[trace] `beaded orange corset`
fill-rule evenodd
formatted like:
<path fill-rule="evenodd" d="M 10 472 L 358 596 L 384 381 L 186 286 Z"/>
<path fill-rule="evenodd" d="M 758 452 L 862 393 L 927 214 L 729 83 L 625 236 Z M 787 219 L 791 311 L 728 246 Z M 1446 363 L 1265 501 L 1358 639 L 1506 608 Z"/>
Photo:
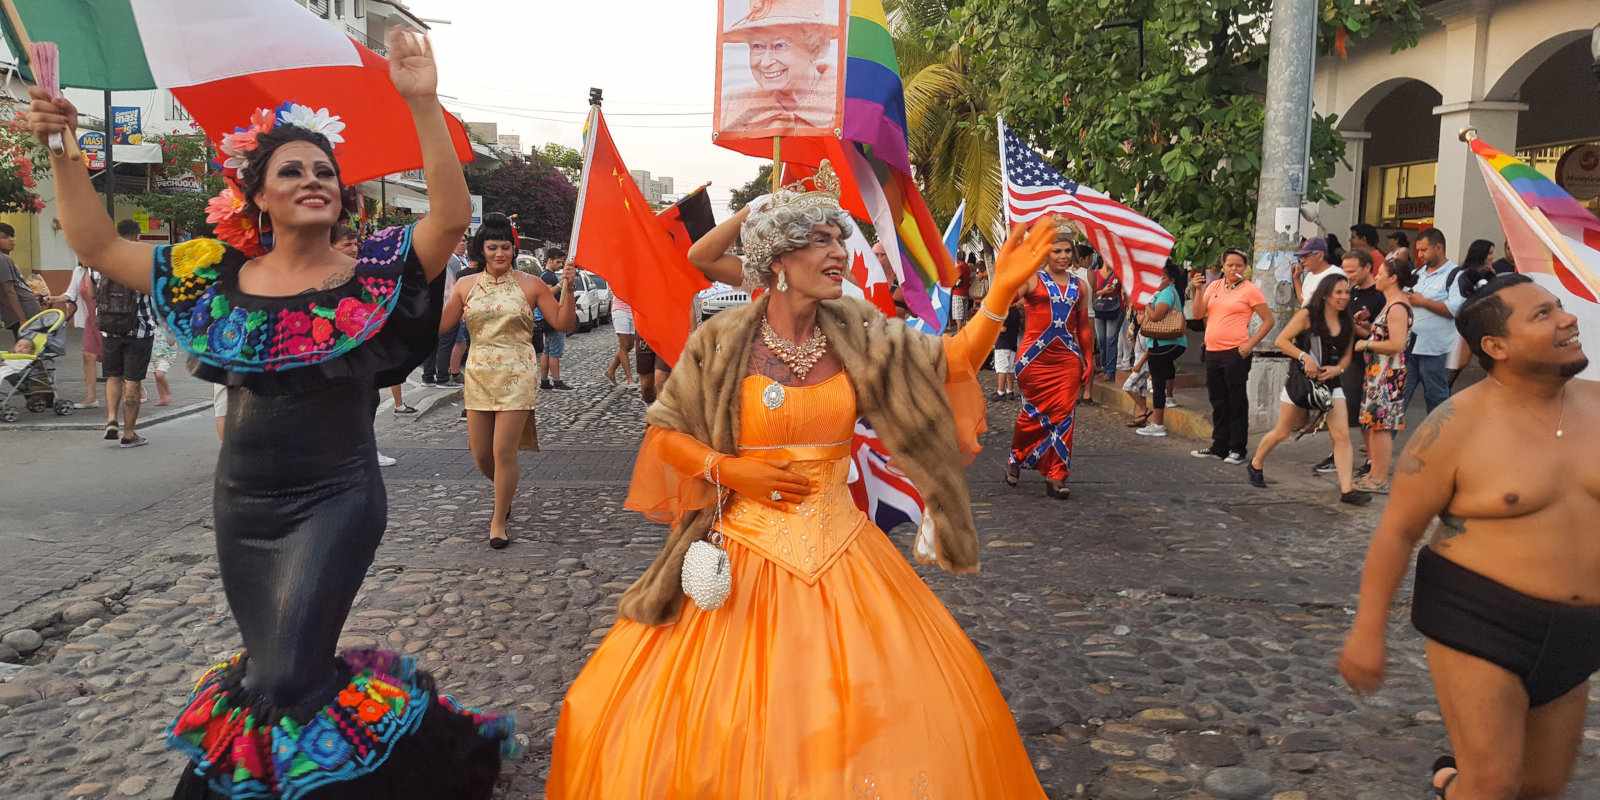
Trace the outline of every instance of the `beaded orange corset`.
<path fill-rule="evenodd" d="M 847 376 L 842 373 L 822 383 L 805 387 L 778 387 L 768 377 L 748 376 L 741 390 L 741 455 L 788 463 L 788 469 L 809 477 L 817 490 L 793 512 L 780 511 L 746 498 L 735 498 L 723 513 L 722 532 L 811 585 L 840 556 L 869 520 L 856 506 L 848 488 L 849 456 L 856 415 L 855 396 Z"/>

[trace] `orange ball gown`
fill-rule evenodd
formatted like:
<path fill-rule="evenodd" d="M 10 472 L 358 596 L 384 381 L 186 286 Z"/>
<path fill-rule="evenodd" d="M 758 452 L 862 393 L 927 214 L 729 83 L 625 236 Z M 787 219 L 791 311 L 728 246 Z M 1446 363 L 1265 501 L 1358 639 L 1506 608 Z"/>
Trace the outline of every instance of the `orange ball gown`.
<path fill-rule="evenodd" d="M 795 512 L 780 512 L 736 496 L 727 504 L 721 525 L 731 563 L 733 591 L 721 609 L 707 612 L 686 601 L 677 622 L 657 627 L 619 618 L 563 700 L 546 795 L 553 800 L 572 798 L 963 798 L 1044 798 L 1011 713 L 983 659 L 955 620 L 886 536 L 855 506 L 847 487 L 849 449 L 857 412 L 853 384 L 842 373 L 811 387 L 785 387 L 783 405 L 770 410 L 761 399 L 772 380 L 752 374 L 741 385 L 740 455 L 773 458 L 810 477 L 820 489 Z M 640 458 L 652 458 L 649 436 Z"/>

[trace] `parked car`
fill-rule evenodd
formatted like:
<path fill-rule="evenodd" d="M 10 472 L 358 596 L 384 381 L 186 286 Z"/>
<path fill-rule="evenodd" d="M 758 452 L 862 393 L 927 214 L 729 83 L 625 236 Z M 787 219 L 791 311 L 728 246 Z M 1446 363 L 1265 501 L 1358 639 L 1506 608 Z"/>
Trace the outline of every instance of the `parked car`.
<path fill-rule="evenodd" d="M 598 274 L 587 271 L 580 271 L 587 276 L 593 285 L 591 290 L 597 293 L 601 314 L 598 321 L 609 323 L 612 317 L 613 293 L 607 281 Z"/>
<path fill-rule="evenodd" d="M 575 306 L 578 319 L 577 324 L 579 331 L 588 331 L 610 317 L 611 298 L 609 288 L 599 276 L 579 269 L 574 280 Z"/>
<path fill-rule="evenodd" d="M 707 319 L 722 311 L 750 303 L 749 293 L 743 289 L 734 287 L 720 282 L 707 289 L 701 291 L 698 296 L 700 302 L 702 319 Z"/>

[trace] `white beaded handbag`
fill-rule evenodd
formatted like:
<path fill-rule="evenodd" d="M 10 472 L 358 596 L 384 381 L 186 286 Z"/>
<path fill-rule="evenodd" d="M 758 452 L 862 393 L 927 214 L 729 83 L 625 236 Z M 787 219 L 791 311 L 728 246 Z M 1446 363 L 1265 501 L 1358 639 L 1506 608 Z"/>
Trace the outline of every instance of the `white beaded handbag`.
<path fill-rule="evenodd" d="M 723 605 L 731 592 L 731 566 L 720 529 L 722 521 L 723 490 L 708 460 L 705 476 L 715 487 L 715 523 L 704 539 L 690 543 L 682 563 L 680 579 L 682 590 L 702 610 L 715 611 Z"/>

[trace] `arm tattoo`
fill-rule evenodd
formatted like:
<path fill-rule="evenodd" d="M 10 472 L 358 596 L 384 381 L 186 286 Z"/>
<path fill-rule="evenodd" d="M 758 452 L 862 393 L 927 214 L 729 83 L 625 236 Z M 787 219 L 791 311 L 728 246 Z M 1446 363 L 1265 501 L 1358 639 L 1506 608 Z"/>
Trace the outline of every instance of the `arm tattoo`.
<path fill-rule="evenodd" d="M 1428 416 L 1407 444 L 1397 465 L 1399 471 L 1406 474 L 1418 474 L 1426 465 L 1428 452 L 1438 441 L 1443 429 L 1453 416 L 1454 412 L 1453 402 L 1448 400 Z"/>

